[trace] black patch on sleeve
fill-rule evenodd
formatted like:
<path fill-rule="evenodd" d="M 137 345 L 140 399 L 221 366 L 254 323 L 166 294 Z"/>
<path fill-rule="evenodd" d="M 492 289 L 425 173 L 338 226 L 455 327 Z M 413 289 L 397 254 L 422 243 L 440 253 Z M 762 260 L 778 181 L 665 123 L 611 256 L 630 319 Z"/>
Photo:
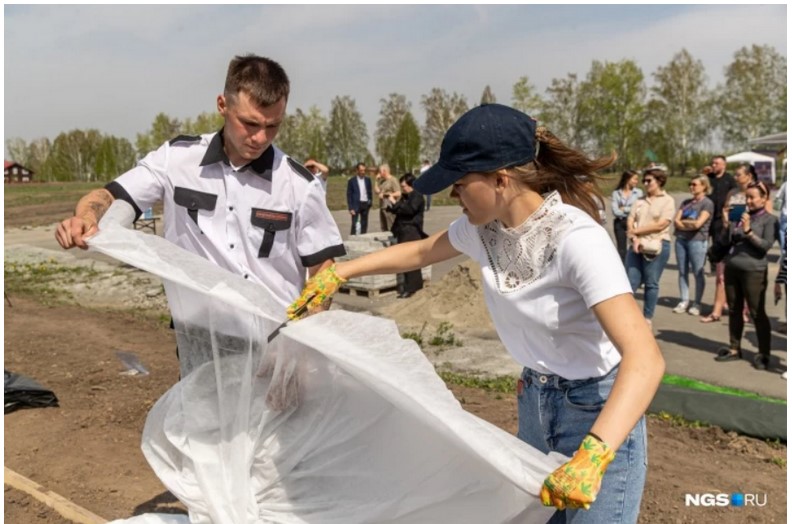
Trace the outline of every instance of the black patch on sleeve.
<path fill-rule="evenodd" d="M 322 263 L 330 259 L 340 257 L 346 255 L 346 251 L 343 244 L 327 247 L 326 248 L 317 253 L 310 255 L 299 257 L 304 267 L 311 267 Z"/>
<path fill-rule="evenodd" d="M 133 222 L 138 220 L 142 213 L 142 211 L 133 199 L 123 187 L 122 185 L 115 181 L 108 183 L 104 188 L 116 199 L 122 200 L 130 204 L 133 208 L 135 212 L 135 216 Z"/>
<path fill-rule="evenodd" d="M 304 166 L 290 157 L 286 157 L 289 164 L 295 172 L 305 178 L 308 182 L 312 182 L 316 177 Z"/>
<path fill-rule="evenodd" d="M 177 143 L 182 142 L 190 143 L 197 142 L 201 140 L 201 136 L 187 135 L 179 135 L 169 141 L 169 145 L 173 145 Z"/>

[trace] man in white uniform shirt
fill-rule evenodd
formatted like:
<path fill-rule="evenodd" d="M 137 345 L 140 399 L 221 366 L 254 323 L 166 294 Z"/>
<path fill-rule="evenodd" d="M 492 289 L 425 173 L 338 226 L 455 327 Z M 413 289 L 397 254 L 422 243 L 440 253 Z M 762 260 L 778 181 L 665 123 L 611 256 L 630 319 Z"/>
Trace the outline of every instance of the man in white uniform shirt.
<path fill-rule="evenodd" d="M 93 190 L 78 202 L 74 216 L 63 221 L 57 229 L 56 238 L 63 248 L 88 248 L 84 240 L 98 230 L 97 223 L 115 199 L 128 202 L 139 218 L 142 210 L 161 200 L 164 206 L 165 238 L 183 248 L 204 257 L 219 266 L 252 281 L 265 285 L 277 302 L 286 305 L 300 292 L 306 277 L 332 264 L 333 258 L 346 254 L 339 231 L 326 205 L 321 182 L 305 168 L 272 144 L 284 118 L 289 92 L 289 80 L 281 66 L 270 59 L 250 55 L 235 57 L 230 63 L 223 94 L 217 96 L 217 106 L 225 121 L 220 132 L 196 136 L 179 136 L 144 157 L 135 167 L 101 189 Z"/>

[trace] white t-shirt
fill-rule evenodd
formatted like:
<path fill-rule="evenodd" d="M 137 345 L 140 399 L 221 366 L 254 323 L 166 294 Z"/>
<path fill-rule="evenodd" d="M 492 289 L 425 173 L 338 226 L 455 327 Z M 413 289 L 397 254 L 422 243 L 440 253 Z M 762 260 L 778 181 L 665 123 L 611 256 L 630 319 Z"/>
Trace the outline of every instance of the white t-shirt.
<path fill-rule="evenodd" d="M 504 228 L 498 221 L 482 226 L 472 226 L 465 215 L 452 223 L 449 229 L 449 239 L 454 248 L 468 255 L 481 265 L 485 299 L 494 324 L 501 340 L 511 355 L 522 365 L 542 373 L 556 374 L 568 379 L 581 379 L 605 375 L 620 362 L 621 356 L 603 330 L 591 308 L 604 300 L 623 294 L 631 294 L 631 288 L 619 256 L 605 229 L 584 212 L 572 206 L 563 204 L 557 192 L 547 196 L 543 205 L 523 224 L 513 229 Z"/>

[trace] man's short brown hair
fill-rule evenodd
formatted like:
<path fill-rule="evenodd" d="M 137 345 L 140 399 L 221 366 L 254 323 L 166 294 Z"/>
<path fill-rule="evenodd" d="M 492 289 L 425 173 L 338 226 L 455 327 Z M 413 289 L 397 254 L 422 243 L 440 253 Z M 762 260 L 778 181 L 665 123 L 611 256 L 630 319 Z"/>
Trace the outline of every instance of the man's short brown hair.
<path fill-rule="evenodd" d="M 224 90 L 224 94 L 229 103 L 233 102 L 240 90 L 246 92 L 258 107 L 269 107 L 276 103 L 282 98 L 288 98 L 290 87 L 288 76 L 282 67 L 276 62 L 270 59 L 250 54 L 243 56 L 236 56 L 229 64 Z"/>

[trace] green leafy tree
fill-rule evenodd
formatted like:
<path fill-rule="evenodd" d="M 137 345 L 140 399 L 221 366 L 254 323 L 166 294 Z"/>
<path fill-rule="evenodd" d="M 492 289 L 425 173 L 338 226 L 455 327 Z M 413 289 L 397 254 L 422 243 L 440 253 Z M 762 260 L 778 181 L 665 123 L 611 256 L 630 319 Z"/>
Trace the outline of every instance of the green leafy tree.
<path fill-rule="evenodd" d="M 468 110 L 468 105 L 465 97 L 455 92 L 449 95 L 445 90 L 438 88 L 433 88 L 429 94 L 423 96 L 421 102 L 426 114 L 426 118 L 422 133 L 422 149 L 424 158 L 438 159 L 442 140 L 448 128 Z"/>
<path fill-rule="evenodd" d="M 6 155 L 6 159 L 11 160 L 27 167 L 29 163 L 28 155 L 29 151 L 27 142 L 23 139 L 18 137 L 6 139 L 5 145 Z"/>
<path fill-rule="evenodd" d="M 25 165 L 35 173 L 38 180 L 47 181 L 55 181 L 52 173 L 48 172 L 45 166 L 52 150 L 52 144 L 48 137 L 33 140 L 28 144 L 27 161 Z"/>
<path fill-rule="evenodd" d="M 527 114 L 535 117 L 542 109 L 543 105 L 542 99 L 536 91 L 535 85 L 531 84 L 527 76 L 521 76 L 512 88 L 512 106 L 517 109 Z"/>
<path fill-rule="evenodd" d="M 412 171 L 420 163 L 420 152 L 421 140 L 419 127 L 412 114 L 408 112 L 404 116 L 393 141 L 390 156 L 387 161 L 394 173 L 398 176 L 404 173 Z"/>
<path fill-rule="evenodd" d="M 340 170 L 351 170 L 357 162 L 361 161 L 369 155 L 367 147 L 368 135 L 366 126 L 353 98 L 349 96 L 337 96 L 332 100 L 327 139 L 327 152 L 328 162 Z"/>
<path fill-rule="evenodd" d="M 327 152 L 325 142 L 325 136 L 327 132 L 328 122 L 317 106 L 311 106 L 307 113 L 298 108 L 294 115 L 288 115 L 284 121 L 276 139 L 278 146 L 288 154 L 300 162 L 304 162 L 310 157 L 322 163 L 327 163 Z"/>
<path fill-rule="evenodd" d="M 735 53 L 733 62 L 726 68 L 725 82 L 720 99 L 721 110 L 719 119 L 723 132 L 725 142 L 736 147 L 745 147 L 749 139 L 762 135 L 786 130 L 786 115 L 787 97 L 786 84 L 787 70 L 786 57 L 782 55 L 771 46 L 754 45 L 749 48 L 744 46 Z"/>
<path fill-rule="evenodd" d="M 487 104 L 496 103 L 496 98 L 492 91 L 490 86 L 486 85 L 484 90 L 482 94 L 480 104 L 482 105 Z"/>
<path fill-rule="evenodd" d="M 100 144 L 96 155 L 94 171 L 98 180 L 112 180 L 133 167 L 136 161 L 136 151 L 127 139 L 113 136 L 104 136 Z"/>
<path fill-rule="evenodd" d="M 692 157 L 707 143 L 707 139 L 711 132 L 711 94 L 707 88 L 707 78 L 703 63 L 693 58 L 687 50 L 683 49 L 675 55 L 667 65 L 659 67 L 653 75 L 655 83 L 651 90 L 652 99 L 648 105 L 648 117 L 647 122 L 652 130 L 656 131 L 654 138 L 648 135 L 646 145 L 651 146 L 653 150 L 661 151 L 662 157 L 673 173 L 685 174 Z"/>
<path fill-rule="evenodd" d="M 72 180 L 88 182 L 97 180 L 95 169 L 97 156 L 102 140 L 102 135 L 97 130 L 91 129 L 86 131 L 80 130 L 74 130 L 67 133 L 60 133 L 53 142 L 52 149 L 45 166 L 46 170 L 50 171 L 53 180 L 62 181 L 68 181 Z"/>
<path fill-rule="evenodd" d="M 181 124 L 178 119 L 171 118 L 164 113 L 159 113 L 155 118 L 149 131 L 137 135 L 135 146 L 137 150 L 137 154 L 141 157 L 158 148 L 163 144 L 173 138 L 181 134 Z"/>
<path fill-rule="evenodd" d="M 401 125 L 405 117 L 410 111 L 411 105 L 407 100 L 405 95 L 394 93 L 390 93 L 387 98 L 380 99 L 380 116 L 377 122 L 377 127 L 374 134 L 375 144 L 375 151 L 380 159 L 390 159 L 393 153 L 394 141 Z"/>
<path fill-rule="evenodd" d="M 566 78 L 554 79 L 546 90 L 547 96 L 542 104 L 538 116 L 538 120 L 557 136 L 572 147 L 583 148 L 583 142 L 580 122 L 581 116 L 580 93 L 580 86 L 576 74 L 568 74 Z"/>
<path fill-rule="evenodd" d="M 604 62 L 594 61 L 586 80 L 580 86 L 580 95 L 581 111 L 578 119 L 591 154 L 606 154 L 615 150 L 618 156 L 617 164 L 619 168 L 626 168 L 639 163 L 645 149 L 642 143 L 642 125 L 645 118 L 645 105 L 646 91 L 643 72 L 633 60 L 623 60 L 619 62 Z"/>
<path fill-rule="evenodd" d="M 218 131 L 224 126 L 224 117 L 218 112 L 204 112 L 197 116 L 194 120 L 189 118 L 182 122 L 179 134 L 190 135 L 199 135 L 211 133 Z M 162 144 L 164 140 L 158 144 L 154 145 L 155 148 Z M 170 140 L 173 136 L 166 139 Z"/>

